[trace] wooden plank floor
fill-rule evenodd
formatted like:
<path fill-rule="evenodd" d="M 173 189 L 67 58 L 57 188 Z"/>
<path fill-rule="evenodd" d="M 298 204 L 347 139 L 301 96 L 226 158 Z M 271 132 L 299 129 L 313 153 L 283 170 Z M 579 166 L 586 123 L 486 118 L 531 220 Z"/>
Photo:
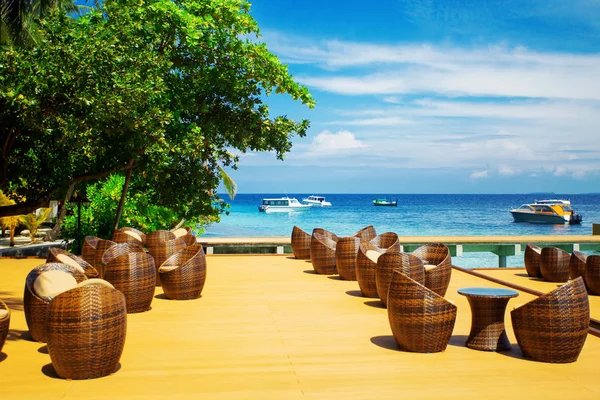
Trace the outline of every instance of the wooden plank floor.
<path fill-rule="evenodd" d="M 163 299 L 159 288 L 151 312 L 128 315 L 128 334 L 120 370 L 109 377 L 85 381 L 67 381 L 55 377 L 44 345 L 22 339 L 27 329 L 20 303 L 25 275 L 41 260 L 0 260 L 0 296 L 13 306 L 11 336 L 0 357 L 0 399 L 7 399 L 247 399 L 402 399 L 459 398 L 600 399 L 600 381 L 597 376 L 600 354 L 600 339 L 589 335 L 578 362 L 565 365 L 545 364 L 523 360 L 507 317 L 508 335 L 514 346 L 509 352 L 499 353 L 474 351 L 463 346 L 469 331 L 471 314 L 466 298 L 457 294 L 456 289 L 471 286 L 498 287 L 490 282 L 455 270 L 447 296 L 458 306 L 458 318 L 450 344 L 443 354 L 414 354 L 397 350 L 390 332 L 386 310 L 378 307 L 378 301 L 359 297 L 357 283 L 313 274 L 310 263 L 285 256 L 213 256 L 208 258 L 208 278 L 202 299 L 180 302 Z M 509 308 L 534 298 L 522 292 L 519 297 L 510 301 Z"/>

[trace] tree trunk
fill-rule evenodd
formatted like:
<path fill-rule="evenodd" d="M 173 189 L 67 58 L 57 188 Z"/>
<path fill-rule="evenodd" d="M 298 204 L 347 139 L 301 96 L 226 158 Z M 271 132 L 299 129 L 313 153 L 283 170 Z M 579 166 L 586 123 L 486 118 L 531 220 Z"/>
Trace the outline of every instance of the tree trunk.
<path fill-rule="evenodd" d="M 118 228 L 119 222 L 122 215 L 124 205 L 128 190 L 128 186 L 130 181 L 133 169 L 133 159 L 130 162 L 130 167 L 127 171 L 122 193 L 119 204 L 117 209 L 113 226 L 111 233 L 111 238 L 113 234 Z"/>
<path fill-rule="evenodd" d="M 15 244 L 14 238 L 15 228 L 9 228 L 10 232 L 10 241 L 9 246 L 14 248 Z"/>
<path fill-rule="evenodd" d="M 67 209 L 67 205 L 71 198 L 75 187 L 76 183 L 71 183 L 68 189 L 64 199 L 63 204 L 58 217 L 55 225 L 52 231 L 48 232 L 43 239 L 45 241 L 55 241 L 59 237 L 61 229 L 61 225 L 63 221 L 66 216 Z"/>

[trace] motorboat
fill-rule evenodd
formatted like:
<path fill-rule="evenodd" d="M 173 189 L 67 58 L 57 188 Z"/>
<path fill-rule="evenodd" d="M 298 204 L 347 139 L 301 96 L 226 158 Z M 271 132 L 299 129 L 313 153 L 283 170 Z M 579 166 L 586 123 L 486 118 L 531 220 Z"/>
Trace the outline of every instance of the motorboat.
<path fill-rule="evenodd" d="M 519 208 L 510 210 L 515 222 L 527 222 L 553 224 L 580 224 L 582 220 L 582 216 L 574 212 L 572 208 L 569 200 L 549 199 L 551 200 L 535 200 L 535 202 L 530 204 L 522 204 Z"/>
<path fill-rule="evenodd" d="M 313 195 L 311 195 L 301 201 L 304 203 L 314 207 L 331 207 L 331 203 L 325 200 L 325 197 L 321 196 Z"/>
<path fill-rule="evenodd" d="M 397 205 L 397 200 L 389 201 L 388 201 L 385 199 L 376 199 L 374 200 L 373 201 L 373 205 L 376 206 L 392 206 L 396 207 Z"/>
<path fill-rule="evenodd" d="M 303 204 L 299 202 L 296 198 L 282 197 L 280 198 L 266 198 L 262 199 L 262 204 L 258 206 L 259 211 L 268 213 L 279 212 L 288 212 L 302 211 L 311 208 L 311 205 Z"/>

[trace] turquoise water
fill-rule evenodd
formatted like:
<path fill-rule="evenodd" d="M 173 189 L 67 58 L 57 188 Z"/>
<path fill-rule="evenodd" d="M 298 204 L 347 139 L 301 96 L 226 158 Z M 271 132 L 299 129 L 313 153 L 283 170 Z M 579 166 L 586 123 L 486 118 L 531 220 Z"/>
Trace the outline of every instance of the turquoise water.
<path fill-rule="evenodd" d="M 404 194 L 400 195 L 354 194 L 329 194 L 318 193 L 332 203 L 331 208 L 316 208 L 294 213 L 260 213 L 258 207 L 264 197 L 280 197 L 284 194 L 238 194 L 233 201 L 227 200 L 231 206 L 229 215 L 222 215 L 221 222 L 206 227 L 205 237 L 276 236 L 290 236 L 294 224 L 308 232 L 317 227 L 323 227 L 341 236 L 350 235 L 367 225 L 374 225 L 378 233 L 391 231 L 403 236 L 444 236 L 455 235 L 468 236 L 553 235 L 591 235 L 592 223 L 600 223 L 600 194 L 563 195 L 559 194 L 469 195 L 446 194 L 432 195 Z M 573 209 L 584 217 L 581 225 L 548 225 L 513 222 L 509 209 L 543 198 L 571 199 Z M 457 258 L 457 264 L 466 267 L 493 267 L 497 265 L 497 256 L 485 253 L 465 253 L 464 257 Z M 371 204 L 374 198 L 398 199 L 398 207 L 376 207 Z M 508 257 L 508 266 L 522 266 L 522 256 Z M 300 200 L 313 193 L 287 194 Z"/>

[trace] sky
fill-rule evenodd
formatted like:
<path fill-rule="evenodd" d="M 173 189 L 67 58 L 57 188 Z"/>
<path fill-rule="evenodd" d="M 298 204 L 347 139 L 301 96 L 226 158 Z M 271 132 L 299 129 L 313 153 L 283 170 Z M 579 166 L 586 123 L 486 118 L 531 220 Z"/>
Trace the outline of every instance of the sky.
<path fill-rule="evenodd" d="M 273 114 L 312 121 L 307 137 L 293 139 L 293 147 L 282 162 L 272 153 L 242 153 L 238 170 L 230 171 L 240 193 L 522 193 L 538 192 L 575 193 L 600 192 L 600 0 L 403 0 L 358 1 L 352 0 L 253 0 L 251 11 L 261 30 L 261 41 L 283 61 L 297 81 L 308 87 L 318 104 L 312 111 L 282 94 L 265 98 Z"/>

